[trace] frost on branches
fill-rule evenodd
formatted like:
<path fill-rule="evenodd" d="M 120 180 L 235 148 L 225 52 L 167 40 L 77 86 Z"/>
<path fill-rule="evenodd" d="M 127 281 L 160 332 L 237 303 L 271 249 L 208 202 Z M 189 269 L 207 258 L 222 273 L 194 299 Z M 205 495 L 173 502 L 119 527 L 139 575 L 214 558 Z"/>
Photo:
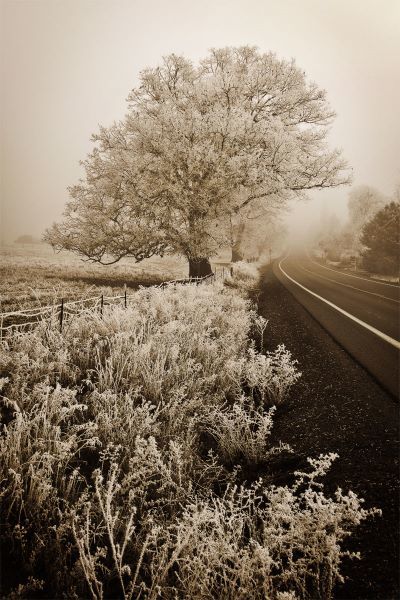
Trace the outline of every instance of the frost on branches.
<path fill-rule="evenodd" d="M 230 244 L 232 223 L 237 224 L 256 205 L 263 212 L 284 206 L 289 198 L 303 195 L 307 190 L 341 185 L 349 180 L 345 163 L 337 150 L 329 150 L 325 138 L 334 113 L 327 103 L 325 92 L 306 80 L 304 72 L 291 61 L 280 60 L 272 53 L 261 54 L 255 47 L 213 49 L 198 66 L 181 56 L 170 55 L 157 67 L 144 70 L 140 76 L 140 85 L 128 96 L 128 112 L 125 119 L 99 131 L 93 138 L 96 147 L 84 162 L 85 178 L 70 189 L 71 199 L 67 205 L 63 222 L 47 231 L 46 238 L 55 248 L 72 250 L 93 261 L 109 263 L 128 255 L 138 260 L 157 254 L 178 253 L 188 258 L 190 275 L 204 275 L 211 269 L 208 260 L 221 246 Z"/>

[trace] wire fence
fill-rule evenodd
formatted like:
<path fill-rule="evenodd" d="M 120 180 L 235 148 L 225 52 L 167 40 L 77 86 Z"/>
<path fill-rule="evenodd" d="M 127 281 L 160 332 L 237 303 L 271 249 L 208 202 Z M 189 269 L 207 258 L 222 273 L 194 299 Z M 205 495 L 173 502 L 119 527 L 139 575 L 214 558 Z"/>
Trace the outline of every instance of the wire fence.
<path fill-rule="evenodd" d="M 44 320 L 57 320 L 61 332 L 67 318 L 95 310 L 99 310 L 101 317 L 106 306 L 115 305 L 120 303 L 126 308 L 134 300 L 135 294 L 128 294 L 127 289 L 125 284 L 123 295 L 106 296 L 103 294 L 99 296 L 93 296 L 76 300 L 67 301 L 63 298 L 57 303 L 50 305 L 0 313 L 0 340 L 8 332 L 33 327 Z M 224 281 L 229 272 L 228 269 L 222 268 L 204 277 L 179 279 L 165 282 L 149 287 L 163 289 L 180 285 L 189 285 L 210 284 L 219 280 Z M 229 273 L 232 275 L 232 268 Z"/>

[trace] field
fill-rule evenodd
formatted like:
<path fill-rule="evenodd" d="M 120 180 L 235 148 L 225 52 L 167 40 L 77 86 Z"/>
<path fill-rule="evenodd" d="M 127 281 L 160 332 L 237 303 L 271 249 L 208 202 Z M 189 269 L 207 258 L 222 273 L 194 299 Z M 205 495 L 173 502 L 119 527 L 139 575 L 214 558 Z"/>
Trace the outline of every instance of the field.
<path fill-rule="evenodd" d="M 61 333 L 56 322 L 44 321 L 28 332 L 9 332 L 0 344 L 0 384 L 2 417 L 0 478 L 2 503 L 3 593 L 5 598 L 150 598 L 309 600 L 329 600 L 337 583 L 341 581 L 341 562 L 346 559 L 346 539 L 359 524 L 376 511 L 363 510 L 360 499 L 349 490 L 325 494 L 322 480 L 337 457 L 331 452 L 312 457 L 296 472 L 290 467 L 292 451 L 288 444 L 270 443 L 274 421 L 301 376 L 295 359 L 281 344 L 265 354 L 262 350 L 269 329 L 247 294 L 259 281 L 256 267 L 244 264 L 235 267 L 234 277 L 209 285 L 137 289 L 134 303 L 76 316 Z M 31 287 L 32 301 L 42 303 L 59 294 L 98 292 L 107 283 L 116 292 L 128 274 L 133 286 L 178 276 L 183 265 L 172 259 L 149 262 L 147 273 L 124 265 L 109 271 L 107 280 L 100 278 L 100 269 L 62 261 L 58 267 L 48 257 L 30 258 L 8 254 L 9 305 L 26 306 L 26 287 Z"/>
<path fill-rule="evenodd" d="M 166 280 L 185 277 L 187 270 L 185 261 L 177 257 L 153 258 L 137 264 L 132 260 L 126 259 L 115 265 L 105 266 L 82 261 L 79 257 L 67 252 L 55 253 L 47 244 L 18 245 L 14 244 L 2 248 L 0 255 L 0 277 L 1 281 L 0 298 L 0 312 L 4 312 L 24 308 L 47 305 L 60 302 L 61 297 L 68 300 L 103 294 L 108 295 L 121 294 L 125 283 L 128 289 L 136 289 L 140 286 L 154 285 Z"/>
<path fill-rule="evenodd" d="M 125 284 L 129 290 L 135 290 L 142 286 L 148 286 L 171 280 L 187 277 L 188 269 L 187 262 L 179 256 L 154 257 L 137 263 L 132 259 L 123 259 L 118 264 L 108 266 L 86 262 L 75 255 L 66 251 L 55 253 L 48 244 L 13 244 L 0 248 L 0 312 L 4 312 L 59 303 L 61 299 L 72 300 L 103 294 L 108 296 L 121 294 Z M 211 263 L 213 268 L 221 269 L 220 264 L 227 264 L 228 253 L 223 253 Z"/>

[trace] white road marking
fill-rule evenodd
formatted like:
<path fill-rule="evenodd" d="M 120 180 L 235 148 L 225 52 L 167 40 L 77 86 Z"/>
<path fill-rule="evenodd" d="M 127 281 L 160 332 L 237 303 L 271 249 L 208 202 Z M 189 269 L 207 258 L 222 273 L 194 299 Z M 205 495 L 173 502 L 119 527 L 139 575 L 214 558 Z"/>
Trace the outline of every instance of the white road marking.
<path fill-rule="evenodd" d="M 389 301 L 394 302 L 399 304 L 400 301 L 392 298 L 387 297 L 383 295 L 358 288 L 321 275 L 314 271 L 314 272 L 307 269 L 301 265 L 298 265 L 299 268 L 304 271 L 318 277 L 342 286 L 350 288 L 361 292 L 379 297 Z M 319 264 L 312 261 L 310 261 L 314 264 Z"/>
<path fill-rule="evenodd" d="M 373 283 L 384 285 L 392 287 L 399 289 L 399 285 L 388 283 L 389 282 L 378 281 L 374 279 L 366 278 L 359 276 L 358 276 L 343 272 L 339 270 L 330 268 L 315 261 L 311 259 L 312 258 L 308 255 L 309 260 L 313 263 L 323 268 L 334 272 L 343 275 L 354 278 L 359 279 Z"/>
<path fill-rule="evenodd" d="M 339 312 L 344 315 L 382 339 L 396 348 L 400 350 L 400 342 L 393 338 L 385 334 L 379 330 L 359 319 L 333 303 L 312 291 L 301 284 L 294 279 L 285 272 L 281 266 L 284 261 L 288 257 L 286 257 L 280 261 L 278 265 L 282 273 L 293 283 Z"/>

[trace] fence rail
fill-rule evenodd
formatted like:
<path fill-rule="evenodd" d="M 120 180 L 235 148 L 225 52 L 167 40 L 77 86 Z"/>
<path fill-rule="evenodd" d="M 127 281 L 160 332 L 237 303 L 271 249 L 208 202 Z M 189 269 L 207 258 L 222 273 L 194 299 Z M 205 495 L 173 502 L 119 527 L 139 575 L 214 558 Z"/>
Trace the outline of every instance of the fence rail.
<path fill-rule="evenodd" d="M 85 311 L 99 309 L 102 316 L 105 305 L 111 305 L 119 301 L 123 300 L 125 309 L 129 302 L 134 298 L 134 294 L 127 294 L 127 290 L 125 285 L 124 294 L 116 296 L 93 296 L 76 300 L 66 301 L 63 297 L 60 302 L 50 305 L 0 313 L 0 340 L 7 331 L 22 329 L 32 327 L 44 320 L 52 318 L 57 318 L 59 323 L 60 331 L 62 331 L 65 319 L 70 316 L 83 314 Z M 213 273 L 201 278 L 194 278 L 178 279 L 165 282 L 149 287 L 161 289 L 178 285 L 197 285 L 207 283 L 213 283 L 219 279 L 224 280 L 226 274 L 223 268 L 219 274 L 216 269 Z"/>

